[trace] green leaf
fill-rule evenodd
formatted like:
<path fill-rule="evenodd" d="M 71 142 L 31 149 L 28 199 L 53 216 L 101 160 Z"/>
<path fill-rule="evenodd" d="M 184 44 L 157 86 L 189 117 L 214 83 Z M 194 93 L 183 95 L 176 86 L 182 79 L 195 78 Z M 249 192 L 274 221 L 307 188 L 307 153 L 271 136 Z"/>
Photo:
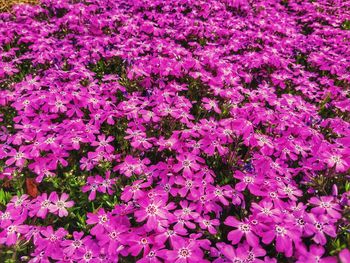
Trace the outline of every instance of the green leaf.
<path fill-rule="evenodd" d="M 346 20 L 342 23 L 341 28 L 344 30 L 350 30 L 350 20 Z"/>
<path fill-rule="evenodd" d="M 345 184 L 345 190 L 347 193 L 350 189 L 350 182 L 347 181 Z"/>

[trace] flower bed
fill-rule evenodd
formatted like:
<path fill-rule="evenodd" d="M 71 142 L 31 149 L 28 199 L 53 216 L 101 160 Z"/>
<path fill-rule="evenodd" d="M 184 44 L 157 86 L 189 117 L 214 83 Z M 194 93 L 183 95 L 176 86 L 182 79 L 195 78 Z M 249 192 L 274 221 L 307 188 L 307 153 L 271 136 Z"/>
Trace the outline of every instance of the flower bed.
<path fill-rule="evenodd" d="M 160 1 L 156 0 L 90 0 L 86 1 L 42 0 L 39 6 L 16 5 L 10 13 L 0 13 L 0 131 L 0 255 L 4 262 L 217 262 L 350 262 L 349 204 L 350 188 L 350 93 L 350 38 L 349 1 L 205 0 Z"/>

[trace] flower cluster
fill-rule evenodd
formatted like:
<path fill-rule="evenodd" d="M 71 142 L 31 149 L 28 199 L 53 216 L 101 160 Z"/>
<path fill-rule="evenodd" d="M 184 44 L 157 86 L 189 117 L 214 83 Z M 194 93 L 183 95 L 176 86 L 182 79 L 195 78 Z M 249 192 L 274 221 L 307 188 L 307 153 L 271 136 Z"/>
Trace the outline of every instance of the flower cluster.
<path fill-rule="evenodd" d="M 350 92 L 350 62 L 349 10 L 347 1 L 253 0 L 117 0 L 42 0 L 38 6 L 21 5 L 14 7 L 11 13 L 0 13 L 0 254 L 4 251 L 11 259 L 33 263 L 62 262 L 150 262 L 270 262 L 350 262 L 350 251 L 346 249 L 350 242 Z"/>

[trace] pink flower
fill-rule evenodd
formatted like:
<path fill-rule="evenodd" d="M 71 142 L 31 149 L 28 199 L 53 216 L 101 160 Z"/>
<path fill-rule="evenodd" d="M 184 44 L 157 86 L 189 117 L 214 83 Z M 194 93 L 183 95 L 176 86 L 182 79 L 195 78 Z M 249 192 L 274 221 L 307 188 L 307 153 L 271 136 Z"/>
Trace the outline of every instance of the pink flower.
<path fill-rule="evenodd" d="M 285 253 L 286 256 L 289 257 L 293 254 L 293 242 L 298 243 L 300 238 L 299 233 L 293 226 L 291 221 L 289 221 L 287 217 L 280 215 L 282 216 L 274 218 L 274 223 L 264 226 L 265 231 L 259 235 L 262 236 L 262 242 L 265 244 L 270 244 L 275 238 L 276 242 L 276 251 Z"/>
<path fill-rule="evenodd" d="M 238 197 L 238 201 L 235 196 L 234 193 L 235 192 L 229 185 L 225 185 L 221 187 L 218 185 L 215 187 L 212 186 L 208 187 L 208 198 L 212 199 L 213 200 L 218 201 L 225 206 L 228 206 L 230 202 L 226 199 L 232 199 L 232 202 L 235 204 L 239 204 L 242 202 L 241 201 Z"/>
<path fill-rule="evenodd" d="M 139 137 L 133 139 L 132 143 L 131 141 L 131 147 L 132 145 L 135 149 L 146 150 L 150 149 L 152 146 L 153 145 L 149 142 L 152 141 L 152 138 L 148 138 L 142 137 L 139 136 Z"/>
<path fill-rule="evenodd" d="M 145 172 L 146 168 L 146 165 L 150 163 L 149 159 L 146 158 L 141 160 L 142 159 L 138 159 L 130 155 L 127 155 L 122 163 L 114 167 L 114 171 L 118 171 L 122 174 L 128 177 L 130 177 L 134 174 L 139 175 L 144 172 Z"/>
<path fill-rule="evenodd" d="M 188 203 L 185 199 L 184 201 L 180 201 L 180 205 L 182 208 L 183 209 L 176 210 L 174 211 L 174 215 L 180 218 L 187 220 L 193 220 L 199 217 L 199 215 L 196 211 L 197 205 L 194 203 Z"/>
<path fill-rule="evenodd" d="M 127 236 L 128 227 L 121 222 L 117 221 L 116 221 L 111 224 L 112 225 L 107 227 L 107 234 L 99 237 L 99 241 L 98 243 L 100 247 L 106 247 L 108 255 L 115 257 L 119 255 L 125 248 L 126 246 L 124 245 L 128 244 L 127 239 L 128 241 L 128 234 Z M 123 253 L 125 256 L 125 251 Z"/>
<path fill-rule="evenodd" d="M 179 176 L 175 178 L 175 183 L 180 186 L 180 191 L 179 189 L 178 194 L 182 197 L 188 196 L 186 197 L 189 199 L 193 199 L 193 200 L 197 199 L 200 193 L 200 188 L 202 185 L 201 181 L 197 178 L 192 179 L 190 178 L 186 178 L 183 176 Z"/>
<path fill-rule="evenodd" d="M 140 230 L 135 232 L 137 233 L 132 233 L 129 237 L 128 242 L 130 247 L 129 247 L 128 251 L 132 256 L 136 256 L 140 254 L 141 250 L 142 251 L 144 256 L 148 254 L 149 253 L 151 244 L 153 243 L 151 239 L 140 229 L 138 229 Z"/>
<path fill-rule="evenodd" d="M 202 148 L 204 152 L 210 156 L 213 156 L 216 152 L 216 150 L 219 154 L 221 156 L 225 155 L 228 151 L 227 147 L 225 147 L 223 146 L 221 141 L 217 136 L 210 135 L 199 141 L 200 145 L 201 143 L 201 150 Z"/>
<path fill-rule="evenodd" d="M 163 262 L 161 259 L 161 258 L 164 254 L 164 250 L 162 250 L 162 247 L 157 247 L 153 246 L 145 256 L 137 261 L 137 263 L 159 263 Z"/>
<path fill-rule="evenodd" d="M 60 243 L 66 235 L 68 233 L 63 228 L 59 228 L 56 232 L 52 227 L 53 226 L 48 226 L 47 228 L 42 230 L 40 233 L 40 238 L 38 238 L 38 240 L 37 249 L 42 251 L 44 250 L 50 254 L 52 258 L 59 258 L 63 253 L 61 249 L 60 248 Z"/>
<path fill-rule="evenodd" d="M 255 203 L 252 203 L 251 208 L 252 212 L 260 219 L 266 220 L 269 218 L 277 217 L 279 212 L 279 209 L 274 208 L 274 204 L 271 202 L 267 202 L 269 201 L 262 200 L 259 204 Z"/>

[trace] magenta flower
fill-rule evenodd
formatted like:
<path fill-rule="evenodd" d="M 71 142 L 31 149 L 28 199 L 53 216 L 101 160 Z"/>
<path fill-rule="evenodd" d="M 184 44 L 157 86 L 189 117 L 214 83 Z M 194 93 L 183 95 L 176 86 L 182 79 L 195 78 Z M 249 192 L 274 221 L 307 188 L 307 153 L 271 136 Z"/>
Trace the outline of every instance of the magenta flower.
<path fill-rule="evenodd" d="M 112 186 L 114 185 L 115 181 L 115 179 L 110 179 L 111 171 L 107 171 L 105 175 L 105 177 L 102 181 L 98 188 L 98 191 L 104 193 L 108 193 L 109 195 L 113 194 L 114 190 L 113 192 Z"/>
<path fill-rule="evenodd" d="M 52 198 L 53 193 L 52 193 L 49 198 L 46 193 L 43 193 L 43 194 L 39 196 L 35 199 L 33 205 L 32 203 L 31 208 L 29 212 L 29 215 L 32 217 L 36 216 L 43 219 L 46 218 L 48 212 L 51 205 Z"/>
<path fill-rule="evenodd" d="M 153 199 L 146 198 L 138 200 L 138 203 L 140 207 L 141 208 L 134 213 L 137 222 L 142 222 L 146 220 L 147 220 L 146 225 L 146 229 L 149 230 L 157 229 L 160 225 L 164 224 L 167 220 L 171 219 L 171 215 L 168 211 L 169 207 L 167 205 L 167 200 L 163 198 L 155 198 Z"/>
<path fill-rule="evenodd" d="M 125 246 L 127 243 L 126 241 L 128 237 L 127 233 L 128 229 L 128 227 L 124 225 L 120 224 L 117 224 L 120 222 L 116 222 L 111 225 L 107 227 L 107 236 L 103 236 L 99 237 L 99 243 L 98 241 L 99 246 L 103 247 L 107 247 L 107 254 L 111 256 L 116 256 L 120 254 L 125 248 Z"/>
<path fill-rule="evenodd" d="M 175 210 L 173 214 L 179 218 L 187 220 L 194 220 L 198 218 L 199 216 L 199 215 L 196 211 L 197 205 L 193 203 L 189 203 L 186 201 L 180 201 L 180 205 L 182 208 L 183 209 Z"/>
<path fill-rule="evenodd" d="M 302 253 L 298 259 L 297 263 L 308 262 L 331 263 L 336 263 L 337 261 L 338 260 L 334 257 L 321 257 L 324 255 L 325 251 L 324 247 L 313 245 L 310 246 L 310 251 L 306 251 L 300 250 L 303 252 Z"/>
<path fill-rule="evenodd" d="M 208 192 L 210 193 L 207 197 L 213 200 L 218 201 L 222 204 L 226 206 L 229 205 L 229 201 L 226 199 L 231 199 L 232 197 L 232 202 L 235 204 L 240 204 L 240 202 L 239 197 L 237 201 L 235 194 L 234 196 L 234 190 L 228 185 L 226 185 L 222 187 L 218 186 L 214 187 L 210 187 Z"/>
<path fill-rule="evenodd" d="M 269 201 L 262 200 L 259 204 L 255 203 L 252 203 L 251 209 L 257 217 L 263 220 L 265 220 L 269 218 L 277 217 L 279 213 L 279 209 L 274 208 L 274 204 L 271 202 L 267 202 Z"/>
<path fill-rule="evenodd" d="M 226 259 L 231 261 L 234 262 L 244 262 L 245 258 L 244 255 L 239 255 L 236 253 L 236 249 L 231 246 L 232 245 L 222 244 L 223 245 L 219 247 L 220 249 L 220 253 L 224 256 L 222 257 L 226 257 Z M 224 260 L 223 262 L 225 262 Z"/>
<path fill-rule="evenodd" d="M 86 221 L 87 224 L 90 224 L 95 225 L 90 231 L 91 234 L 97 236 L 102 236 L 108 229 L 110 222 L 111 218 L 110 213 L 106 213 L 104 209 L 102 208 L 98 210 L 97 214 L 89 213 L 87 215 L 88 219 Z"/>
<path fill-rule="evenodd" d="M 350 54 L 348 1 L 307 1 L 185 0 L 177 1 L 41 0 L 39 5 L 16 5 L 8 12 L 0 12 L 0 214 L 0 253 L 16 261 L 72 263 L 113 263 L 121 261 L 156 262 L 273 263 L 282 262 L 323 262 L 348 261 L 349 253 L 341 235 L 347 222 L 345 213 L 349 204 L 350 133 L 349 112 Z M 332 238 L 341 242 L 333 252 L 326 251 Z M 25 179 L 34 175 L 38 186 Z M 74 210 L 68 195 L 77 199 Z M 6 253 L 19 247 L 19 253 Z"/>
<path fill-rule="evenodd" d="M 135 138 L 134 138 L 132 142 L 131 141 L 131 146 L 135 148 L 136 149 L 144 150 L 148 150 L 148 149 L 152 148 L 152 138 L 148 138 L 139 136 Z"/>
<path fill-rule="evenodd" d="M 147 237 L 143 232 L 144 231 L 140 230 L 139 233 L 133 233 L 133 234 L 129 236 L 129 246 L 130 246 L 128 250 L 129 252 L 132 256 L 136 256 L 139 255 L 143 250 L 143 255 L 148 255 L 149 251 L 150 251 L 150 247 L 152 244 L 151 238 Z"/>
<path fill-rule="evenodd" d="M 25 234 L 28 231 L 29 227 L 23 224 L 25 218 L 19 218 L 19 219 L 13 222 L 6 227 L 4 229 L 1 233 L 0 231 L 0 244 L 5 244 L 8 246 L 15 245 L 18 239 L 21 234 Z"/>
<path fill-rule="evenodd" d="M 164 262 L 160 259 L 163 257 L 164 257 L 164 250 L 161 249 L 163 248 L 155 247 L 153 246 L 145 256 L 137 261 L 137 263 L 159 263 Z"/>
<path fill-rule="evenodd" d="M 201 181 L 197 178 L 191 179 L 193 178 L 186 178 L 182 176 L 179 176 L 175 178 L 175 183 L 180 186 L 180 190 L 178 190 L 178 194 L 182 197 L 188 196 L 186 197 L 189 199 L 193 199 L 193 200 L 197 199 L 200 193 L 200 188 L 202 185 Z"/>
<path fill-rule="evenodd" d="M 60 243 L 63 239 L 64 235 L 65 237 L 67 233 L 63 228 L 59 228 L 56 232 L 52 227 L 53 226 L 48 226 L 47 228 L 42 230 L 40 238 L 38 240 L 37 249 L 42 251 L 44 250 L 48 252 L 51 256 L 52 258 L 56 258 L 56 259 L 61 257 L 63 253 L 61 249 L 60 248 Z"/>
<path fill-rule="evenodd" d="M 118 171 L 122 174 L 128 177 L 130 177 L 134 174 L 139 175 L 146 170 L 146 166 L 149 162 L 150 161 L 146 158 L 142 160 L 135 158 L 130 155 L 127 155 L 122 163 L 114 167 L 115 172 L 116 171 Z"/>
<path fill-rule="evenodd" d="M 14 210 L 20 209 L 22 213 L 26 211 L 27 211 L 30 201 L 29 199 L 28 201 L 29 196 L 25 194 L 24 194 L 20 196 L 14 196 L 7 205 L 7 210 L 9 210 L 16 209 Z"/>
<path fill-rule="evenodd" d="M 306 217 L 305 233 L 309 236 L 313 236 L 313 240 L 314 240 L 316 244 L 325 245 L 327 241 L 326 236 L 326 234 L 334 238 L 337 235 L 335 226 L 332 224 L 336 221 L 333 219 L 331 219 L 324 215 L 314 215 L 313 213 L 309 213 Z"/>
<path fill-rule="evenodd" d="M 98 137 L 98 141 L 95 141 L 90 144 L 93 146 L 97 146 L 96 151 L 106 151 L 108 153 L 112 153 L 114 151 L 114 147 L 109 144 L 111 142 L 113 142 L 114 138 L 111 136 L 106 137 L 105 135 L 99 135 Z"/>
<path fill-rule="evenodd" d="M 48 251 L 43 251 L 36 249 L 36 251 L 30 255 L 32 256 L 32 257 L 30 261 L 28 262 L 33 263 L 39 263 L 37 262 L 44 263 L 50 263 L 50 258 L 49 260 L 50 254 L 50 252 Z"/>
<path fill-rule="evenodd" d="M 259 187 L 263 182 L 263 180 L 259 177 L 248 174 L 245 174 L 239 171 L 236 171 L 234 175 L 234 177 L 240 180 L 242 182 L 240 182 L 235 185 L 235 189 L 240 192 L 245 190 L 248 186 L 249 191 L 253 194 L 256 195 L 260 195 L 260 191 Z"/>
<path fill-rule="evenodd" d="M 191 262 L 208 262 L 210 261 L 204 259 L 203 257 L 203 253 L 202 251 L 196 242 L 191 242 L 187 239 L 179 237 L 173 240 L 173 246 L 172 250 L 169 250 L 165 252 L 165 259 L 170 262 L 184 262 L 182 263 Z"/>
<path fill-rule="evenodd" d="M 89 237 L 84 237 L 83 239 L 84 233 L 82 232 L 78 232 L 74 231 L 73 234 L 73 236 L 74 240 L 68 240 L 68 239 L 61 242 L 62 247 L 64 247 L 63 251 L 66 255 L 70 257 L 74 254 L 76 253 L 76 251 L 80 250 L 80 251 L 84 249 L 84 244 L 87 242 L 85 241 L 91 238 Z"/>
<path fill-rule="evenodd" d="M 216 137 L 218 136 L 212 136 L 214 135 L 206 137 L 198 142 L 200 145 L 201 143 L 201 149 L 209 156 L 213 156 L 216 152 L 217 151 L 221 156 L 225 155 L 228 151 L 228 149 L 222 145 L 222 143 L 219 138 Z"/>
<path fill-rule="evenodd" d="M 8 165 L 12 165 L 14 162 L 17 167 L 23 167 L 25 163 L 26 159 L 29 159 L 29 156 L 27 152 L 27 148 L 26 148 L 23 146 L 21 146 L 18 151 L 14 149 L 11 150 L 9 154 L 8 152 L 8 156 L 12 156 L 5 162 L 7 166 Z"/>
<path fill-rule="evenodd" d="M 141 180 L 137 180 L 135 181 L 134 181 L 132 186 L 126 186 L 121 196 L 121 199 L 126 202 L 130 201 L 132 199 L 137 200 L 145 196 L 146 195 L 146 191 L 143 191 L 142 188 L 146 188 L 150 186 L 152 182 L 148 181 L 144 182 Z"/>
<path fill-rule="evenodd" d="M 259 242 L 259 238 L 254 234 L 253 227 L 249 221 L 249 220 L 245 219 L 243 223 L 231 216 L 230 216 L 225 219 L 224 225 L 228 225 L 236 228 L 238 229 L 230 231 L 227 237 L 234 245 L 239 243 L 244 235 L 249 245 L 253 247 L 258 246 Z"/>
<path fill-rule="evenodd" d="M 274 239 L 276 242 L 276 251 L 285 253 L 286 256 L 289 257 L 293 254 L 293 242 L 298 244 L 300 237 L 298 231 L 293 227 L 292 223 L 287 220 L 286 218 L 281 215 L 281 216 L 274 219 L 275 222 L 269 226 L 266 226 L 267 231 L 260 234 L 262 237 L 262 242 L 265 244 L 270 244 Z"/>
<path fill-rule="evenodd" d="M 337 219 L 341 218 L 341 214 L 338 211 L 340 210 L 340 206 L 337 204 L 332 201 L 334 201 L 334 197 L 330 196 L 321 196 L 320 199 L 313 197 L 309 200 L 309 203 L 316 206 L 317 207 L 312 208 L 310 212 L 317 214 L 323 214 L 325 213 L 331 217 Z"/>
<path fill-rule="evenodd" d="M 203 159 L 195 155 L 189 154 L 183 154 L 185 155 L 180 155 L 176 157 L 178 161 L 178 163 L 174 165 L 174 171 L 177 173 L 181 171 L 182 170 L 183 175 L 186 177 L 192 177 L 194 174 L 194 172 L 199 170 L 201 166 L 200 163 L 203 163 L 204 161 Z"/>
<path fill-rule="evenodd" d="M 342 250 L 339 254 L 340 261 L 343 263 L 349 263 L 350 261 L 350 253 L 349 249 L 346 248 Z"/>
<path fill-rule="evenodd" d="M 208 98 L 204 98 L 202 99 L 203 105 L 203 106 L 206 110 L 210 111 L 214 110 L 216 113 L 221 114 L 221 110 L 219 109 L 218 104 L 216 100 L 213 100 Z"/>
<path fill-rule="evenodd" d="M 210 217 L 206 215 L 207 216 L 202 217 L 198 217 L 196 220 L 197 224 L 198 222 L 201 229 L 207 229 L 210 234 L 214 235 L 218 232 L 217 231 L 215 227 L 216 227 L 220 225 L 220 221 L 217 219 L 210 219 Z"/>
<path fill-rule="evenodd" d="M 19 70 L 15 68 L 15 66 L 11 63 L 6 63 L 0 62 L 1 68 L 0 72 L 0 76 L 1 78 L 5 76 L 6 75 L 13 75 L 15 73 L 19 72 Z"/>
<path fill-rule="evenodd" d="M 52 203 L 49 207 L 49 210 L 51 213 L 58 214 L 59 217 L 63 217 L 68 215 L 68 212 L 66 208 L 69 208 L 73 206 L 75 202 L 71 201 L 67 201 L 67 200 L 69 197 L 69 195 L 65 193 L 63 193 L 59 199 L 58 195 L 54 192 L 50 195 L 50 199 Z"/>
<path fill-rule="evenodd" d="M 265 256 L 266 252 L 265 250 L 258 246 L 254 247 L 250 247 L 245 241 L 244 243 L 239 245 L 237 249 L 235 249 L 231 246 L 226 244 L 224 244 L 220 247 L 220 251 L 227 259 L 233 262 L 237 261 L 238 262 L 244 262 L 248 261 L 260 263 L 264 262 L 266 262 L 258 258 Z"/>
<path fill-rule="evenodd" d="M 327 151 L 326 150 L 323 154 L 324 158 L 324 161 L 330 168 L 335 167 L 336 172 L 343 172 L 347 171 L 350 167 L 349 161 L 350 162 L 349 158 L 349 154 L 345 155 L 341 152 L 335 153 L 331 153 Z"/>
<path fill-rule="evenodd" d="M 87 183 L 86 185 L 82 187 L 82 192 L 85 192 L 83 193 L 90 191 L 88 198 L 90 201 L 94 200 L 96 197 L 96 193 L 97 191 L 101 186 L 103 182 L 103 178 L 99 175 L 93 176 L 95 177 L 89 176 L 87 179 Z"/>
<path fill-rule="evenodd" d="M 97 263 L 101 261 L 99 258 L 100 252 L 99 254 L 99 249 L 97 245 L 93 240 L 89 239 L 87 241 L 86 239 L 85 245 L 83 248 L 83 249 L 77 251 L 75 258 L 74 256 L 74 261 L 81 263 Z"/>

